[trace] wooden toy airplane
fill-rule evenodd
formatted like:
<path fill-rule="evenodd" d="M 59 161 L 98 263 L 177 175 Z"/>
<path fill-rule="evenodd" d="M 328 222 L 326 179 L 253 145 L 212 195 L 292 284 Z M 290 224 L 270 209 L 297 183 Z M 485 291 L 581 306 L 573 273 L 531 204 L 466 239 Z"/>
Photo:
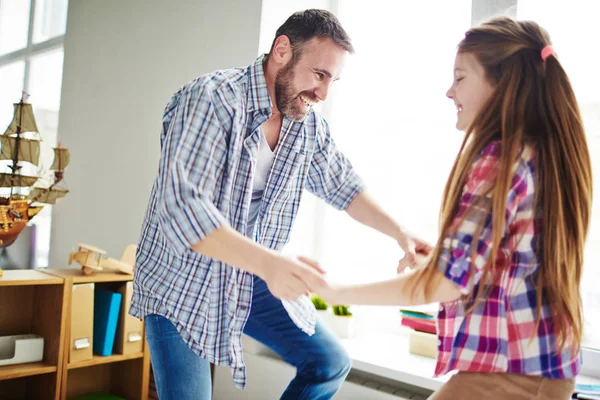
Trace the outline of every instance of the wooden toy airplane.
<path fill-rule="evenodd" d="M 130 261 L 130 256 L 121 261 L 111 258 L 104 258 L 105 251 L 93 246 L 82 243 L 78 243 L 78 251 L 71 250 L 68 263 L 70 265 L 74 260 L 82 266 L 82 270 L 85 275 L 90 275 L 96 271 L 112 271 L 127 274 L 133 274 L 133 264 L 125 261 Z"/>

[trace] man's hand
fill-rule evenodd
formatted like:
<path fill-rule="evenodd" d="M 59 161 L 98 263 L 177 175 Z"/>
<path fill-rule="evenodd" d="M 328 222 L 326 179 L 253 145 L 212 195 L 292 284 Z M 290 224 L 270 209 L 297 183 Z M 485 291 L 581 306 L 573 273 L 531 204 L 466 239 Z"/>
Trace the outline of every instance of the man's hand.
<path fill-rule="evenodd" d="M 431 258 L 431 251 L 427 256 L 421 253 L 417 253 L 413 261 L 409 260 L 408 256 L 406 255 L 400 260 L 397 269 L 397 273 L 400 274 L 404 273 L 407 269 L 412 270 L 419 268 L 424 268 L 428 265 Z"/>
<path fill-rule="evenodd" d="M 404 258 L 400 262 L 397 268 L 397 274 L 403 273 L 406 267 L 415 268 L 417 264 L 422 265 L 424 261 L 423 258 L 428 258 L 434 247 L 412 234 L 404 231 L 397 240 L 400 247 L 404 250 L 405 254 Z"/>
<path fill-rule="evenodd" d="M 279 254 L 267 264 L 262 272 L 259 276 L 266 282 L 270 291 L 276 298 L 294 301 L 303 295 L 307 295 L 311 292 L 316 292 L 323 290 L 327 287 L 327 283 L 323 277 L 324 272 L 316 262 L 303 257 L 297 259 Z"/>

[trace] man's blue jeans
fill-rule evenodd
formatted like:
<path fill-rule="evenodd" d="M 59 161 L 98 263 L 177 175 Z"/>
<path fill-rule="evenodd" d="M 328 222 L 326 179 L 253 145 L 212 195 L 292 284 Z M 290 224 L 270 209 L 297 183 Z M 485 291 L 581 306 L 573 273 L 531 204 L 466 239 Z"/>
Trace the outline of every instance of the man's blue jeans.
<path fill-rule="evenodd" d="M 337 392 L 351 368 L 351 360 L 334 336 L 318 321 L 314 336 L 309 336 L 296 327 L 279 301 L 269 291 L 265 282 L 255 277 L 251 313 L 244 329 L 244 333 L 268 346 L 284 358 L 283 359 L 297 368 L 296 375 L 284 392 L 281 399 L 305 399 L 313 400 L 330 399 Z M 161 400 L 211 400 L 210 362 L 192 352 L 184 342 L 174 326 L 166 318 L 156 315 L 150 315 L 145 318 L 146 332 L 158 394 Z"/>

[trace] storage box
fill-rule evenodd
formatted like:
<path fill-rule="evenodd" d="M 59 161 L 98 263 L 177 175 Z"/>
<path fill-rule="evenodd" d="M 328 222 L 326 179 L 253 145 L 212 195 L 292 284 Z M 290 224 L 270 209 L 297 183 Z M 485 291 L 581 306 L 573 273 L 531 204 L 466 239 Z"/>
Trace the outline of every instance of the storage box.
<path fill-rule="evenodd" d="M 436 334 L 427 333 L 416 331 L 411 331 L 409 335 L 409 351 L 410 353 L 433 358 L 437 357 L 438 338 Z"/>
<path fill-rule="evenodd" d="M 41 336 L 33 334 L 24 334 L 20 335 L 4 336 L 0 337 L 0 366 L 42 361 L 43 357 L 44 340 Z"/>
<path fill-rule="evenodd" d="M 84 284 L 74 284 L 72 289 L 70 327 L 70 342 L 69 363 L 91 359 L 93 355 L 92 349 L 93 341 L 94 313 L 94 283 L 88 283 Z"/>
<path fill-rule="evenodd" d="M 143 333 L 144 326 L 142 321 L 128 314 L 128 313 L 133 292 L 133 282 L 128 282 L 119 288 L 119 292 L 122 296 L 122 299 L 115 343 L 115 352 L 119 354 L 129 354 L 143 351 Z"/>

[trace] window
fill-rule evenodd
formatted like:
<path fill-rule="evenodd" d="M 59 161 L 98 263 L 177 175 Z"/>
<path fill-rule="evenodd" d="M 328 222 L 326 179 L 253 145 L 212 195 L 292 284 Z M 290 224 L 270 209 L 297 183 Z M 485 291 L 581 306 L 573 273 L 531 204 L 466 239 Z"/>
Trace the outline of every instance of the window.
<path fill-rule="evenodd" d="M 594 187 L 598 189 L 600 182 L 600 80 L 597 66 L 600 61 L 600 55 L 586 50 L 596 42 L 595 38 L 600 37 L 600 28 L 593 18 L 596 10 L 592 3 L 577 0 L 567 7 L 560 3 L 548 2 L 541 0 L 519 0 L 518 7 L 519 18 L 535 20 L 548 30 L 559 58 L 569 76 L 577 96 L 586 130 L 591 156 L 594 175 Z M 600 213 L 599 202 L 595 200 L 592 215 L 592 221 L 586 249 L 582 294 L 586 319 L 586 327 L 585 344 L 600 350 L 600 335 L 591 333 L 600 331 L 600 320 L 591 317 L 600 315 L 600 289 L 595 283 L 600 281 Z"/>
<path fill-rule="evenodd" d="M 365 7 L 355 2 L 339 2 L 338 16 L 352 38 L 357 53 L 348 60 L 340 81 L 332 87 L 329 121 L 335 140 L 365 180 L 371 193 L 384 208 L 405 225 L 432 243 L 437 238 L 438 214 L 444 184 L 462 138 L 461 134 L 455 130 L 455 109 L 444 94 L 451 83 L 456 45 L 471 23 L 471 0 L 436 3 L 436 12 L 431 14 L 431 4 L 424 2 L 392 2 L 376 0 Z M 357 224 L 342 213 L 326 208 L 322 226 L 322 261 L 339 281 L 377 280 L 395 276 L 397 263 L 402 253 L 395 242 Z"/>
<path fill-rule="evenodd" d="M 41 137 L 43 141 L 40 165 L 48 169 L 54 156 L 52 148 L 57 144 L 57 133 L 63 65 L 63 46 L 66 27 L 68 0 L 2 0 L 0 4 L 0 88 L 0 125 L 8 125 L 12 117 L 12 104 L 19 101 L 23 90 L 30 95 L 29 101 L 33 104 L 34 112 Z M 50 239 L 51 213 L 52 206 L 47 205 L 31 222 L 34 247 L 31 252 L 34 256 L 29 265 L 23 267 L 48 267 Z M 8 248 L 9 252 L 17 250 Z M 22 260 L 18 255 L 15 259 Z"/>
<path fill-rule="evenodd" d="M 431 242 L 437 240 L 438 216 L 443 188 L 463 135 L 455 130 L 455 108 L 444 95 L 452 81 L 452 70 L 457 44 L 471 25 L 496 15 L 507 15 L 521 19 L 534 19 L 549 31 L 557 53 L 571 79 L 581 107 L 592 156 L 596 188 L 600 186 L 600 84 L 597 71 L 600 55 L 593 50 L 600 32 L 593 3 L 582 1 L 549 3 L 543 0 L 516 0 L 500 2 L 488 0 L 457 0 L 450 2 L 396 2 L 373 0 L 368 2 L 332 1 L 332 7 L 353 40 L 357 53 L 349 58 L 341 80 L 333 86 L 324 111 L 337 143 L 367 182 L 370 191 L 382 206 L 400 222 Z M 343 282 L 364 282 L 393 277 L 401 252 L 397 244 L 378 233 L 364 228 L 347 217 L 311 197 L 311 202 L 305 209 L 313 218 L 300 216 L 291 241 L 292 250 L 317 257 L 333 278 Z M 584 373 L 600 376 L 599 358 L 600 342 L 600 322 L 591 319 L 600 313 L 600 290 L 596 284 L 600 277 L 600 214 L 596 201 L 588 243 L 582 291 L 586 320 Z M 397 315 L 397 310 L 369 308 L 369 314 Z"/>

